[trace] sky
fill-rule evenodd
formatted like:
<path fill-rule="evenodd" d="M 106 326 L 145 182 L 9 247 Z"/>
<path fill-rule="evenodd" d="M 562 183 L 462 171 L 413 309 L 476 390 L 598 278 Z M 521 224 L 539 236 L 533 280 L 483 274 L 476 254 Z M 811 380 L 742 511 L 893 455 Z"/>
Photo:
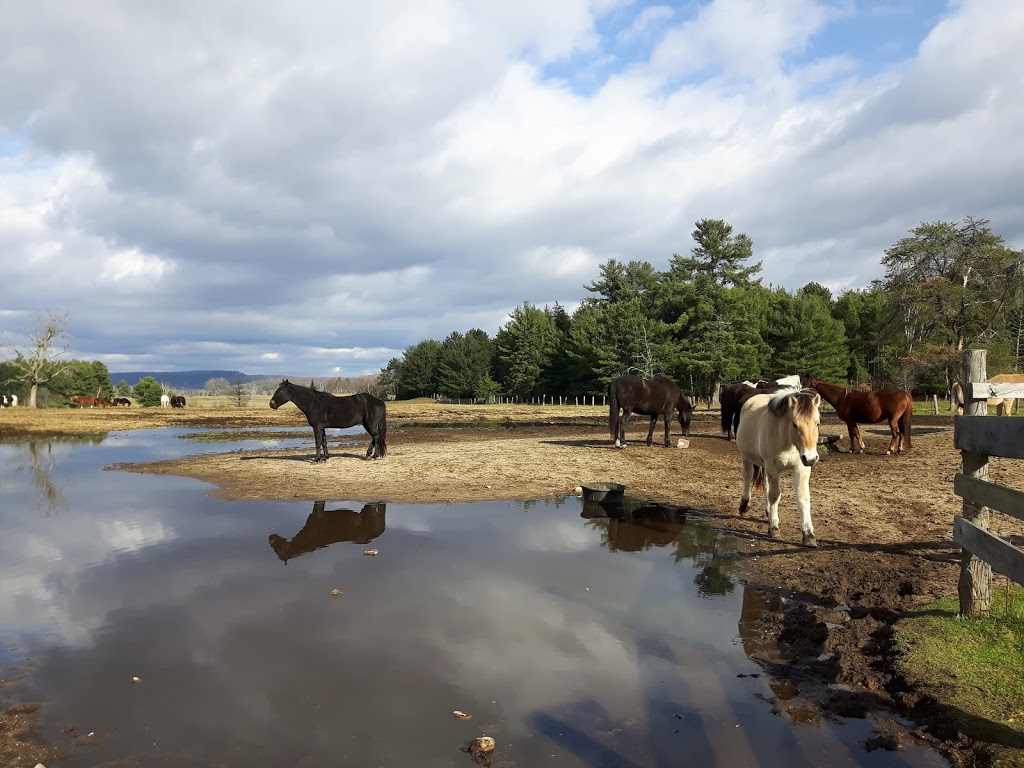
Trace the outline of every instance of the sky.
<path fill-rule="evenodd" d="M 751 237 L 764 283 L 795 290 L 813 280 L 838 293 L 884 277 L 883 251 L 923 222 L 982 217 L 1013 248 L 1024 248 L 1024 4 L 1016 0 L 722 0 L 667 3 L 621 0 L 425 0 L 141 3 L 104 0 L 92 3 L 0 1 L 0 334 L 19 345 L 46 310 L 67 317 L 68 358 L 103 361 L 110 371 L 220 369 L 272 376 L 356 376 L 377 372 L 413 344 L 479 328 L 494 336 L 522 302 L 576 309 L 605 262 L 643 260 L 663 271 L 674 254 L 690 254 L 695 221 L 720 218 Z"/>

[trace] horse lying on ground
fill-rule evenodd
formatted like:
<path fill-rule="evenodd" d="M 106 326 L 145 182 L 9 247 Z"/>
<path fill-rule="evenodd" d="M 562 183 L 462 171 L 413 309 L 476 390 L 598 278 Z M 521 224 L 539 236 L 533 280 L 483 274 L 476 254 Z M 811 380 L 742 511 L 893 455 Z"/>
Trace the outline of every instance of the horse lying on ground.
<path fill-rule="evenodd" d="M 749 398 L 742 408 L 743 413 L 736 436 L 736 444 L 742 459 L 743 486 L 739 508 L 739 515 L 746 515 L 751 497 L 751 487 L 765 490 L 769 537 L 779 537 L 778 505 L 781 495 L 780 477 L 783 471 L 792 470 L 797 507 L 801 514 L 802 543 L 809 547 L 817 547 L 811 516 L 809 481 L 811 468 L 820 459 L 817 451 L 821 396 L 814 390 L 787 388 L 773 394 L 757 394 Z"/>
<path fill-rule="evenodd" d="M 808 376 L 803 379 L 805 386 L 818 392 L 835 410 L 838 417 L 847 425 L 850 438 L 850 452 L 861 453 L 866 449 L 857 423 L 872 424 L 888 421 L 891 431 L 891 440 L 885 455 L 911 450 L 911 423 L 913 408 L 912 394 L 904 390 L 890 387 L 865 392 L 829 383 Z"/>
<path fill-rule="evenodd" d="M 386 407 L 383 401 L 367 393 L 361 393 L 349 396 L 337 396 L 283 380 L 276 390 L 269 404 L 273 410 L 288 402 L 292 402 L 302 411 L 313 430 L 315 445 L 314 464 L 329 459 L 325 429 L 330 428 L 345 428 L 361 424 L 371 436 L 371 443 L 366 452 L 366 458 L 382 458 L 387 454 L 386 437 Z"/>
<path fill-rule="evenodd" d="M 616 448 L 626 447 L 625 433 L 630 413 L 637 413 L 650 417 L 650 424 L 646 444 L 652 445 L 654 429 L 659 415 L 664 419 L 664 439 L 666 448 L 670 446 L 670 420 L 674 411 L 678 411 L 678 418 L 683 435 L 688 435 L 692 416 L 693 406 L 677 385 L 666 377 L 658 376 L 647 379 L 627 374 L 614 380 L 609 384 L 609 429 Z"/>

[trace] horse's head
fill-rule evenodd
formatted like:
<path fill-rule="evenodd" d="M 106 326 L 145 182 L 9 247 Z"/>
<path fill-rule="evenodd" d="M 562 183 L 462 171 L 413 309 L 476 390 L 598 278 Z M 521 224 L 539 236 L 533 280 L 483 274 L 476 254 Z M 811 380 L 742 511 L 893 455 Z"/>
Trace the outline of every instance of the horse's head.
<path fill-rule="evenodd" d="M 771 400 L 768 407 L 771 414 L 788 421 L 788 432 L 793 445 L 796 449 L 804 466 L 811 467 L 820 459 L 817 451 L 820 418 L 819 409 L 821 397 L 816 391 L 809 389 L 789 389 L 778 393 Z"/>
<path fill-rule="evenodd" d="M 799 386 L 803 388 L 812 389 L 814 385 L 818 380 L 812 376 L 808 374 L 800 374 L 799 377 L 800 382 Z"/>
<path fill-rule="evenodd" d="M 281 383 L 273 395 L 269 404 L 270 408 L 275 410 L 284 404 L 291 401 L 290 386 L 289 380 L 285 379 Z"/>
<path fill-rule="evenodd" d="M 692 419 L 693 405 L 685 395 L 681 395 L 676 407 L 678 414 L 678 418 L 683 436 L 688 436 Z"/>

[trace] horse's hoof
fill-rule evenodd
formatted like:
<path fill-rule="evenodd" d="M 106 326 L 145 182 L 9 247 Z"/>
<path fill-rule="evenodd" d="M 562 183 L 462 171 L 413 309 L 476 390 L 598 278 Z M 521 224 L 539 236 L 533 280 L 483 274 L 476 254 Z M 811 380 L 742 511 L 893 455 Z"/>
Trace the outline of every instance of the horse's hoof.
<path fill-rule="evenodd" d="M 748 510 L 749 504 L 749 500 L 745 500 L 740 502 L 739 509 L 739 516 L 745 516 Z"/>
<path fill-rule="evenodd" d="M 817 542 L 815 536 L 812 534 L 804 534 L 802 542 L 804 546 L 812 548 L 817 548 Z"/>
<path fill-rule="evenodd" d="M 780 538 L 780 531 L 779 527 L 769 528 L 769 538 L 776 539 Z"/>

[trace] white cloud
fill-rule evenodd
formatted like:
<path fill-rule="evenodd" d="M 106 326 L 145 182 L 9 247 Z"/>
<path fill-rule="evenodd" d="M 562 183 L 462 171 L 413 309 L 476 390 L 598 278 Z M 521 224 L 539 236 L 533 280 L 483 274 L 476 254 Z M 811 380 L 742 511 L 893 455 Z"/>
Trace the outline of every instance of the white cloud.
<path fill-rule="evenodd" d="M 915 14 L 892 14 L 907 59 L 878 65 L 841 37 L 846 23 L 869 20 L 876 9 L 812 0 L 719 0 L 690 6 L 633 6 L 625 2 L 504 3 L 427 0 L 349 6 L 306 0 L 295 7 L 181 3 L 164 8 L 117 2 L 90 9 L 34 3 L 10 7 L 0 33 L 0 209 L 0 331 L 20 334 L 30 313 L 49 306 L 70 313 L 77 351 L 124 368 L 235 368 L 249 372 L 345 375 L 376 371 L 412 343 L 478 327 L 493 334 L 520 303 L 576 305 L 607 258 L 649 260 L 657 269 L 691 246 L 689 234 L 698 218 L 723 218 L 752 237 L 767 281 L 795 288 L 812 279 L 856 288 L 881 275 L 881 251 L 922 221 L 982 215 L 1015 247 L 1024 243 L 1021 185 L 1024 68 L 1016 48 L 1024 30 L 1024 7 L 1009 0 L 968 0 L 951 6 L 932 29 L 914 28 Z M 580 93 L 570 74 L 577 58 L 590 88 Z"/>

